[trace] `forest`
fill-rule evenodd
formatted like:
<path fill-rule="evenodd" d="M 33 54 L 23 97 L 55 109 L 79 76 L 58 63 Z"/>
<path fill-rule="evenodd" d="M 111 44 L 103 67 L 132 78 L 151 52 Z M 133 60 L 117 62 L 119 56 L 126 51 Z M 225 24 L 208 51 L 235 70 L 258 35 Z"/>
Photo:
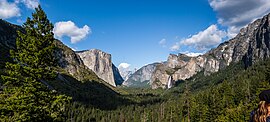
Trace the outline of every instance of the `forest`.
<path fill-rule="evenodd" d="M 16 43 L 16 49 L 9 51 L 13 60 L 6 63 L 5 69 L 1 74 L 1 84 L 3 84 L 0 90 L 0 121 L 41 121 L 94 122 L 131 122 L 181 122 L 211 122 L 215 121 L 222 122 L 235 121 L 242 122 L 250 120 L 250 112 L 256 108 L 259 101 L 258 94 L 263 90 L 270 88 L 269 82 L 270 76 L 270 59 L 258 62 L 250 67 L 245 67 L 243 62 L 233 64 L 213 74 L 206 76 L 201 72 L 187 80 L 179 81 L 176 87 L 166 90 L 162 89 L 130 88 L 122 87 L 110 88 L 103 84 L 98 77 L 93 76 L 87 81 L 80 81 L 73 77 L 58 70 L 58 66 L 55 66 L 55 61 L 54 52 L 57 48 L 55 40 L 52 32 L 53 26 L 40 6 L 38 7 L 30 19 L 29 17 L 23 26 L 24 32 L 18 31 L 18 35 Z"/>

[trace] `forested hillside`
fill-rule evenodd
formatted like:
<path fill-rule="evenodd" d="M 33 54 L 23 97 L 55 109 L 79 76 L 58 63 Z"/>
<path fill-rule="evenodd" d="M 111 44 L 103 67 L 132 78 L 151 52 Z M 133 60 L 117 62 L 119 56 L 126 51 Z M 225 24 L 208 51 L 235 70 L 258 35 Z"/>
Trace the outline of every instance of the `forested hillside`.
<path fill-rule="evenodd" d="M 259 100 L 258 95 L 261 91 L 270 88 L 269 82 L 270 70 L 270 60 L 266 60 L 255 64 L 251 67 L 244 69 L 244 65 L 240 63 L 238 64 L 232 65 L 221 71 L 209 76 L 198 75 L 188 80 L 182 82 L 175 88 L 168 90 L 159 89 L 155 90 L 138 89 L 128 90 L 130 94 L 122 97 L 132 98 L 130 100 L 137 101 L 136 104 L 126 104 L 112 110 L 102 110 L 94 108 L 87 108 L 83 105 L 79 105 L 77 104 L 70 108 L 68 116 L 68 121 L 74 120 L 79 121 L 83 120 L 110 121 L 165 121 L 186 121 L 190 120 L 191 122 L 196 121 L 206 122 L 221 121 L 227 122 L 228 121 L 235 121 L 244 122 L 250 120 L 250 112 L 256 108 Z M 69 113 L 77 113 L 75 116 Z"/>
<path fill-rule="evenodd" d="M 12 35 L 7 36 L 1 33 L 5 30 L 0 30 L 0 36 L 9 37 L 8 41 L 1 39 L 0 48 L 1 53 L 0 66 L 1 71 L 0 90 L 0 121 L 63 121 L 72 122 L 77 121 L 118 122 L 123 122 L 127 121 L 142 122 L 151 121 L 156 122 L 177 121 L 205 122 L 222 121 L 226 122 L 231 121 L 244 122 L 249 120 L 251 111 L 257 107 L 258 100 L 258 94 L 263 90 L 270 89 L 269 81 L 270 77 L 270 59 L 266 57 L 253 63 L 249 68 L 245 62 L 241 61 L 233 63 L 217 72 L 206 75 L 203 70 L 187 80 L 178 80 L 176 86 L 170 89 L 157 89 L 118 87 L 114 87 L 101 79 L 91 70 L 85 67 L 81 62 L 80 58 L 69 48 L 55 39 L 52 32 L 53 27 L 40 5 L 33 14 L 32 18 L 28 18 L 22 27 L 15 26 L 7 22 L 0 23 Z M 17 35 L 14 31 L 18 31 Z M 270 40 L 263 40 L 266 42 Z"/>

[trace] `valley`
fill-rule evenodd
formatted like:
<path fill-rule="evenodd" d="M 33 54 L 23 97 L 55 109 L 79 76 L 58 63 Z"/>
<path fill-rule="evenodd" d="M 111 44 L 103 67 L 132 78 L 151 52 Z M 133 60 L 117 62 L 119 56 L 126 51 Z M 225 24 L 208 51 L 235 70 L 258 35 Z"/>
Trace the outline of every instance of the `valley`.
<path fill-rule="evenodd" d="M 40 5 L 33 14 L 33 17 L 26 22 L 23 26 L 16 25 L 0 18 L 0 121 L 35 121 L 98 122 L 179 122 L 177 121 L 190 122 L 236 121 L 240 122 L 249 121 L 250 117 L 250 112 L 256 108 L 259 101 L 258 94 L 263 90 L 270 89 L 270 13 L 256 20 L 240 30 L 240 31 L 235 37 L 223 42 L 216 47 L 203 54 L 196 56 L 190 56 L 182 53 L 174 54 L 168 54 L 167 61 L 159 61 L 148 64 L 134 71 L 124 70 L 115 66 L 113 59 L 113 55 L 98 49 L 91 49 L 80 51 L 75 51 L 71 48 L 63 43 L 60 39 L 55 39 L 52 32 L 53 27 Z"/>

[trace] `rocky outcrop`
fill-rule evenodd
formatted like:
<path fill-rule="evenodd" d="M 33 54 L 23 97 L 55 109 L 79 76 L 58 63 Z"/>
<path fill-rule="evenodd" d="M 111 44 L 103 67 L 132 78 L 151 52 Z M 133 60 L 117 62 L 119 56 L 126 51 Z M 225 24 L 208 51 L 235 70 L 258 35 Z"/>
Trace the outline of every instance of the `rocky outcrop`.
<path fill-rule="evenodd" d="M 55 57 L 57 58 L 58 66 L 62 68 L 63 70 L 77 79 L 81 81 L 89 80 L 98 79 L 98 77 L 92 70 L 85 66 L 83 62 L 79 56 L 73 50 L 62 43 L 61 41 L 57 40 L 56 39 L 55 43 L 57 47 L 57 49 L 55 53 Z"/>
<path fill-rule="evenodd" d="M 132 71 L 128 70 L 123 69 L 125 70 L 121 69 L 119 69 L 120 74 L 124 80 L 125 82 L 134 72 L 135 74 L 136 70 Z"/>
<path fill-rule="evenodd" d="M 81 81 L 91 80 L 95 80 L 99 79 L 95 73 L 84 65 L 83 62 L 77 54 L 70 48 L 65 45 L 60 41 L 59 40 L 55 40 L 55 44 L 57 48 L 55 52 L 55 57 L 57 60 L 57 71 L 62 73 L 63 72 L 67 73 L 77 79 Z M 20 26 L 14 25 L 5 21 L 0 19 L 0 56 L 1 54 L 0 63 L 0 75 L 2 70 L 2 69 L 7 61 L 10 61 L 9 52 L 10 49 L 14 49 L 15 47 L 16 40 L 17 36 L 17 31 L 21 31 L 22 32 L 24 31 Z"/>
<path fill-rule="evenodd" d="M 169 76 L 171 75 L 174 81 L 180 80 L 184 80 L 191 77 L 199 72 L 203 71 L 206 76 L 223 68 L 224 68 L 232 63 L 236 63 L 240 61 L 244 62 L 246 67 L 250 66 L 256 62 L 260 60 L 264 60 L 270 57 L 270 13 L 261 19 L 259 19 L 250 24 L 246 27 L 240 30 L 240 33 L 235 37 L 221 44 L 216 48 L 209 51 L 206 54 L 195 57 L 189 57 L 183 54 L 173 55 L 174 54 L 169 55 L 166 63 L 158 65 L 151 78 L 151 84 L 152 88 L 157 88 L 159 87 L 166 88 Z"/>
<path fill-rule="evenodd" d="M 122 85 L 122 84 L 124 80 L 121 75 L 117 67 L 113 64 L 112 65 L 112 66 L 114 78 L 115 83 L 117 86 Z"/>
<path fill-rule="evenodd" d="M 150 64 L 143 67 L 138 70 L 134 73 L 125 81 L 123 83 L 124 86 L 133 87 L 149 87 L 150 85 L 150 80 L 154 70 L 155 70 L 156 66 L 160 63 L 152 63 L 154 64 Z"/>
<path fill-rule="evenodd" d="M 80 57 L 85 65 L 90 69 L 92 70 L 102 79 L 113 86 L 116 86 L 116 84 L 120 84 L 123 80 L 119 74 L 119 73 L 118 69 L 114 66 L 111 60 L 111 54 L 109 54 L 97 49 L 91 49 L 93 50 L 81 51 L 76 52 Z"/>
<path fill-rule="evenodd" d="M 10 49 L 14 49 L 15 48 L 15 44 L 17 35 L 17 31 L 20 30 L 22 31 L 22 28 L 20 26 L 14 25 L 5 21 L 5 20 L 0 19 L 0 57 L 1 55 L 0 62 L 0 69 L 4 67 L 5 63 L 5 62 L 10 61 L 9 55 L 9 51 Z"/>

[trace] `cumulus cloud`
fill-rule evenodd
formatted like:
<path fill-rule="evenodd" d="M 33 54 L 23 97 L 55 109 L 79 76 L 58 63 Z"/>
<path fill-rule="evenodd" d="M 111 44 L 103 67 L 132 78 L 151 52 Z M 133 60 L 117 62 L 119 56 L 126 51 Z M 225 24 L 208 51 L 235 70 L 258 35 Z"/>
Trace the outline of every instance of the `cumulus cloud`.
<path fill-rule="evenodd" d="M 7 19 L 9 18 L 21 16 L 19 5 L 21 3 L 26 6 L 26 7 L 30 9 L 34 9 L 34 8 L 38 7 L 39 3 L 39 0 L 16 0 L 13 2 L 9 2 L 6 0 L 0 0 L 0 18 L 3 19 Z"/>
<path fill-rule="evenodd" d="M 7 0 L 0 0 L 0 18 L 2 19 L 6 19 L 18 16 L 20 16 L 20 10 L 18 6 L 16 5 L 18 4 L 12 3 L 7 2 Z"/>
<path fill-rule="evenodd" d="M 270 4 L 269 0 L 209 0 L 209 3 L 213 10 L 217 12 L 218 22 L 220 24 L 228 27 L 228 36 L 231 37 L 236 35 L 242 27 L 255 20 L 256 19 L 261 17 L 266 14 L 270 12 Z"/>
<path fill-rule="evenodd" d="M 80 41 L 86 37 L 87 35 L 91 33 L 91 28 L 86 25 L 85 25 L 81 28 L 77 27 L 74 22 L 70 21 L 66 21 L 68 22 L 58 22 L 54 25 L 54 29 L 53 31 L 55 35 L 56 38 L 62 38 L 63 36 L 67 36 L 71 38 L 71 43 L 76 43 Z"/>
<path fill-rule="evenodd" d="M 205 50 L 217 45 L 217 44 L 221 43 L 222 39 L 226 37 L 226 32 L 218 29 L 217 25 L 212 25 L 205 29 L 205 30 L 198 33 L 186 39 L 184 39 L 177 43 L 171 47 L 171 50 L 179 50 L 180 46 L 180 45 L 184 45 L 196 48 L 198 50 Z"/>
<path fill-rule="evenodd" d="M 120 69 L 128 69 L 130 66 L 130 64 L 126 63 L 120 63 L 118 67 Z"/>
<path fill-rule="evenodd" d="M 38 7 L 39 3 L 39 0 L 16 0 L 22 2 L 26 7 L 30 9 L 34 9 Z"/>
<path fill-rule="evenodd" d="M 159 41 L 159 45 L 163 46 L 161 47 L 166 47 L 166 39 L 164 38 Z"/>

